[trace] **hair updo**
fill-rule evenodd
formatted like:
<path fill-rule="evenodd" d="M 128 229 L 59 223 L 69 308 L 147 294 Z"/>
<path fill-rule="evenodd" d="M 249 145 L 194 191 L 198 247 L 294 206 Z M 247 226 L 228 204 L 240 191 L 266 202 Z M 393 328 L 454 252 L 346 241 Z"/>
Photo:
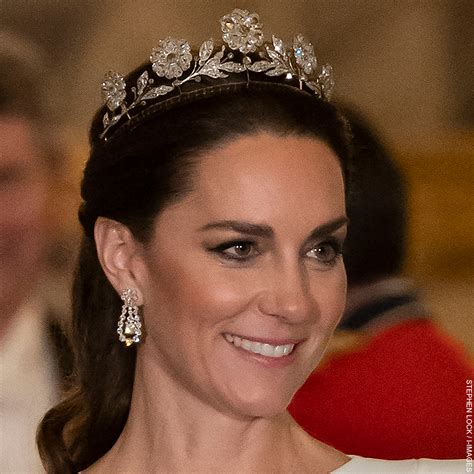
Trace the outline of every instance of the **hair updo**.
<path fill-rule="evenodd" d="M 145 242 L 150 238 L 154 218 L 167 205 L 180 199 L 193 189 L 194 170 L 199 161 L 199 155 L 224 141 L 265 131 L 282 135 L 292 134 L 313 137 L 326 143 L 339 158 L 343 172 L 347 175 L 350 147 L 346 123 L 335 106 L 295 87 L 261 75 L 255 80 L 243 80 L 230 75 L 229 79 L 204 79 L 199 83 L 189 82 L 176 94 L 154 105 L 146 106 L 128 122 L 118 126 L 107 141 L 99 137 L 103 131 L 102 118 L 106 109 L 99 110 L 93 122 L 90 134 L 91 153 L 84 172 L 81 189 L 83 202 L 78 213 L 84 232 L 73 288 L 73 315 L 71 341 L 75 354 L 75 372 L 74 389 L 66 399 L 47 413 L 39 429 L 38 442 L 42 458 L 48 472 L 71 473 L 85 469 L 99 459 L 113 446 L 124 427 L 130 407 L 136 355 L 135 347 L 127 348 L 117 340 L 116 326 L 121 307 L 121 300 L 107 279 L 99 263 L 93 233 L 96 217 L 103 216 L 124 223 L 138 240 Z M 135 82 L 142 68 L 129 75 L 126 81 Z"/>

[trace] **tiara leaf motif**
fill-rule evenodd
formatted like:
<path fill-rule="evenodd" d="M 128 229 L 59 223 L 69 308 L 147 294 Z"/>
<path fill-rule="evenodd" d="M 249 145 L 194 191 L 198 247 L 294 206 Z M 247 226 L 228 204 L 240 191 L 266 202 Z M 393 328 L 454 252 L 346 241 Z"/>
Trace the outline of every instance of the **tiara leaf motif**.
<path fill-rule="evenodd" d="M 102 93 L 105 104 L 109 110 L 103 117 L 103 131 L 100 137 L 108 140 L 105 136 L 110 128 L 116 124 L 124 117 L 131 118 L 129 112 L 139 106 L 144 106 L 149 101 L 165 95 L 175 90 L 185 83 L 191 81 L 200 82 L 203 75 L 214 79 L 225 78 L 230 74 L 252 73 L 262 73 L 270 77 L 286 75 L 286 79 L 296 78 L 299 82 L 299 88 L 303 89 L 303 83 L 321 99 L 329 100 L 334 84 L 332 67 L 324 64 L 317 75 L 318 64 L 314 51 L 313 45 L 300 34 L 294 36 L 292 48 L 288 48 L 280 37 L 272 36 L 272 43 L 265 43 L 259 16 L 255 13 L 250 14 L 247 10 L 235 9 L 230 13 L 221 18 L 222 41 L 232 50 L 226 52 L 226 45 L 216 50 L 212 38 L 201 43 L 197 57 L 193 57 L 190 44 L 186 40 L 169 37 L 159 41 L 157 46 L 153 48 L 150 57 L 151 67 L 156 76 L 172 82 L 155 86 L 155 78 L 149 76 L 148 70 L 144 71 L 137 80 L 136 84 L 129 89 L 134 99 L 127 104 L 127 84 L 123 75 L 115 71 L 108 71 L 101 84 Z M 243 55 L 242 61 L 236 62 L 232 51 L 240 51 Z M 253 62 L 247 54 L 256 52 L 261 59 Z"/>

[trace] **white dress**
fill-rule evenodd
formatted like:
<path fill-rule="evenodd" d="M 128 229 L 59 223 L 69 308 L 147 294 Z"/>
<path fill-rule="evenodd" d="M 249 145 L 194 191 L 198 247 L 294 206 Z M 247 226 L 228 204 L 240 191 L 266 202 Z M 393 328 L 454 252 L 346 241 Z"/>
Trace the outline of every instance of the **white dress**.
<path fill-rule="evenodd" d="M 372 473 L 383 474 L 387 473 L 412 474 L 421 474 L 425 473 L 436 474 L 446 474 L 465 473 L 467 464 L 465 460 L 442 460 L 422 459 L 404 460 L 394 461 L 360 457 L 361 456 L 350 456 L 352 460 L 341 467 L 331 472 L 336 474 L 355 473 Z"/>

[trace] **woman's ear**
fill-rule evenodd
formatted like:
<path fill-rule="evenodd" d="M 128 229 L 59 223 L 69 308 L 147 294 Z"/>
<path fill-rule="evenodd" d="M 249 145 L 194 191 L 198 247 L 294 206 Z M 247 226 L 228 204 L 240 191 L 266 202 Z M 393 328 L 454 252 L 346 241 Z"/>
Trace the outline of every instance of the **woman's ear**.
<path fill-rule="evenodd" d="M 136 240 L 128 227 L 121 223 L 111 219 L 99 217 L 95 223 L 94 234 L 99 261 L 106 276 L 119 295 L 127 288 L 134 288 L 137 292 L 138 298 L 137 305 L 143 304 L 142 299 L 142 295 L 138 283 L 139 279 L 137 273 L 140 250 L 141 246 Z"/>

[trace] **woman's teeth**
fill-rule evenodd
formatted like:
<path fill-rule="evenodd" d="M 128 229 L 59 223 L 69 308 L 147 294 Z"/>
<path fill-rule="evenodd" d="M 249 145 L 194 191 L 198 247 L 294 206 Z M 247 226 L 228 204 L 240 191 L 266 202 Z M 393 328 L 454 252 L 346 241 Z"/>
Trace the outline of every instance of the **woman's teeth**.
<path fill-rule="evenodd" d="M 286 356 L 292 352 L 294 348 L 294 344 L 279 345 L 275 346 L 270 344 L 259 342 L 252 341 L 233 335 L 226 333 L 225 336 L 226 340 L 234 345 L 234 346 L 239 347 L 247 351 L 263 355 L 263 356 L 276 358 Z"/>

